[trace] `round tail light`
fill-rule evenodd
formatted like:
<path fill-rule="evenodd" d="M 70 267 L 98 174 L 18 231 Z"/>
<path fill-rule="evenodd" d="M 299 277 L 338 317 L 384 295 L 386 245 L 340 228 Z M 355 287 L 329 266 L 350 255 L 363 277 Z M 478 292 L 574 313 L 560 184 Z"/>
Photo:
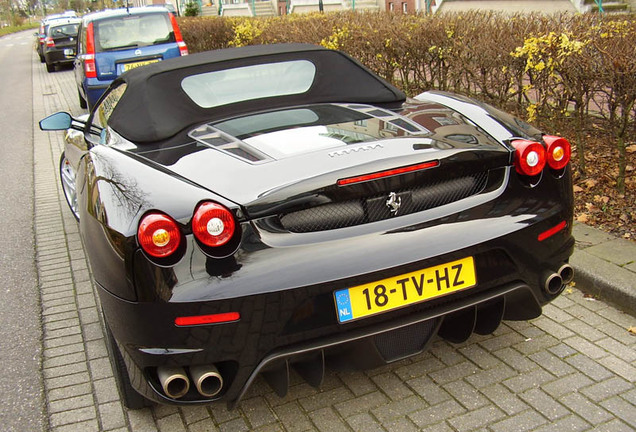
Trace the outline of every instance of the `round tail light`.
<path fill-rule="evenodd" d="M 192 222 L 192 231 L 197 240 L 207 246 L 216 247 L 224 245 L 230 241 L 235 232 L 235 223 L 233 214 L 225 207 L 219 204 L 212 202 L 203 202 L 196 207 Z"/>
<path fill-rule="evenodd" d="M 166 215 L 161 213 L 152 213 L 143 217 L 139 225 L 137 236 L 139 243 L 144 251 L 153 257 L 160 258 L 164 258 L 173 254 L 178 248 L 181 242 L 181 232 L 177 224 L 173 219 Z"/>
<path fill-rule="evenodd" d="M 511 142 L 512 146 L 516 149 L 514 159 L 515 168 L 518 173 L 527 176 L 535 176 L 541 173 L 546 163 L 546 152 L 544 147 L 538 142 L 523 139 L 521 140 L 515 140 Z"/>
<path fill-rule="evenodd" d="M 547 146 L 547 162 L 550 167 L 555 170 L 560 170 L 566 167 L 570 160 L 571 154 L 571 145 L 566 139 L 555 136 L 545 135 L 543 139 Z"/>

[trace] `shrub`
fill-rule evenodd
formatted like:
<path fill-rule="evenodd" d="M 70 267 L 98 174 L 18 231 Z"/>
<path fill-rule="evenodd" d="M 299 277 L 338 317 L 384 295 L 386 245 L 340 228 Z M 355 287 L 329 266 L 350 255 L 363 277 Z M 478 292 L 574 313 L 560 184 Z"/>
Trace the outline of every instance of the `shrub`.
<path fill-rule="evenodd" d="M 199 15 L 199 7 L 197 3 L 195 2 L 190 2 L 186 4 L 184 15 L 187 17 L 195 17 Z"/>

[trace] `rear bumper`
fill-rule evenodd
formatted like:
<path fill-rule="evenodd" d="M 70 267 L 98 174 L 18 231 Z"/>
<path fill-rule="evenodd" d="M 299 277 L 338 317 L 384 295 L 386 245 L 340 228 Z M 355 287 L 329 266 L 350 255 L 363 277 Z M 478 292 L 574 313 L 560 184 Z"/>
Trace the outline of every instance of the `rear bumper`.
<path fill-rule="evenodd" d="M 362 369 L 375 367 L 421 353 L 437 333 L 446 338 L 445 334 L 455 335 L 488 334 L 495 330 L 506 315 L 507 307 L 514 311 L 524 310 L 524 319 L 530 319 L 541 315 L 541 307 L 531 288 L 521 283 L 512 283 L 435 308 L 424 310 L 365 327 L 289 345 L 274 348 L 262 358 L 253 358 L 242 356 L 236 360 L 203 363 L 215 365 L 222 376 L 225 384 L 220 394 L 213 398 L 203 398 L 193 389 L 181 399 L 173 399 L 166 396 L 157 377 L 157 365 L 182 365 L 186 371 L 189 365 L 200 365 L 202 358 L 215 355 L 211 353 L 212 347 L 185 353 L 175 349 L 159 351 L 125 346 L 122 351 L 133 387 L 146 398 L 158 403 L 180 405 L 207 404 L 214 400 L 225 400 L 231 409 L 238 404 L 260 373 L 280 397 L 285 397 L 290 381 L 290 371 L 293 367 L 299 375 L 315 388 L 321 386 L 326 368 L 345 369 Z M 462 340 L 450 338 L 456 343 Z"/>
<path fill-rule="evenodd" d="M 44 56 L 47 64 L 61 65 L 62 64 L 70 64 L 74 62 L 75 57 L 74 55 L 69 57 L 65 55 L 63 49 L 61 50 L 53 50 L 45 52 Z"/>
<path fill-rule="evenodd" d="M 95 105 L 101 96 L 108 87 L 113 80 L 106 81 L 90 78 L 86 78 L 82 84 L 82 87 L 84 91 L 86 101 L 88 102 L 89 108 Z"/>

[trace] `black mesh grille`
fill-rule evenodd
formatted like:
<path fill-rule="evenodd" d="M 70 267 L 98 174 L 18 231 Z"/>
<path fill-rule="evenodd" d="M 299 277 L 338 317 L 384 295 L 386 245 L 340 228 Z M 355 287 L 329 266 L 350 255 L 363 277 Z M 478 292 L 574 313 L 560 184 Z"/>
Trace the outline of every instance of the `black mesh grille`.
<path fill-rule="evenodd" d="M 460 200 L 479 193 L 485 188 L 489 175 L 485 172 L 473 175 L 429 183 L 417 188 L 352 200 L 326 204 L 278 216 L 281 224 L 286 230 L 299 233 L 322 231 L 358 225 L 366 223 L 390 218 L 434 208 Z M 392 207 L 391 202 L 400 204 Z"/>
<path fill-rule="evenodd" d="M 374 339 L 375 345 L 379 352 L 386 361 L 394 361 L 417 353 L 423 350 L 426 344 L 433 335 L 440 318 L 436 318 L 401 328 L 377 335 Z"/>

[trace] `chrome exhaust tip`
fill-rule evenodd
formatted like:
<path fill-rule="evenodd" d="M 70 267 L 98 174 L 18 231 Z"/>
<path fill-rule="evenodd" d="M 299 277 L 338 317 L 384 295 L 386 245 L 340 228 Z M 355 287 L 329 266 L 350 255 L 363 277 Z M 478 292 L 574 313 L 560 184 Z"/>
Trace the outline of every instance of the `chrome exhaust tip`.
<path fill-rule="evenodd" d="M 560 267 L 558 271 L 557 271 L 560 277 L 562 278 L 563 284 L 569 284 L 574 278 L 574 271 L 570 264 L 565 263 Z"/>
<path fill-rule="evenodd" d="M 218 394 L 223 389 L 223 379 L 217 368 L 212 365 L 207 366 L 198 366 L 190 367 L 190 374 L 197 390 L 203 397 L 212 397 Z"/>
<path fill-rule="evenodd" d="M 548 273 L 544 279 L 544 283 L 543 287 L 546 292 L 551 295 L 555 295 L 561 292 L 564 287 L 563 280 L 559 274 L 555 273 Z"/>
<path fill-rule="evenodd" d="M 175 399 L 181 398 L 188 392 L 190 385 L 190 381 L 186 374 L 185 370 L 181 367 L 159 367 L 157 370 L 158 377 L 164 392 L 169 397 Z"/>

